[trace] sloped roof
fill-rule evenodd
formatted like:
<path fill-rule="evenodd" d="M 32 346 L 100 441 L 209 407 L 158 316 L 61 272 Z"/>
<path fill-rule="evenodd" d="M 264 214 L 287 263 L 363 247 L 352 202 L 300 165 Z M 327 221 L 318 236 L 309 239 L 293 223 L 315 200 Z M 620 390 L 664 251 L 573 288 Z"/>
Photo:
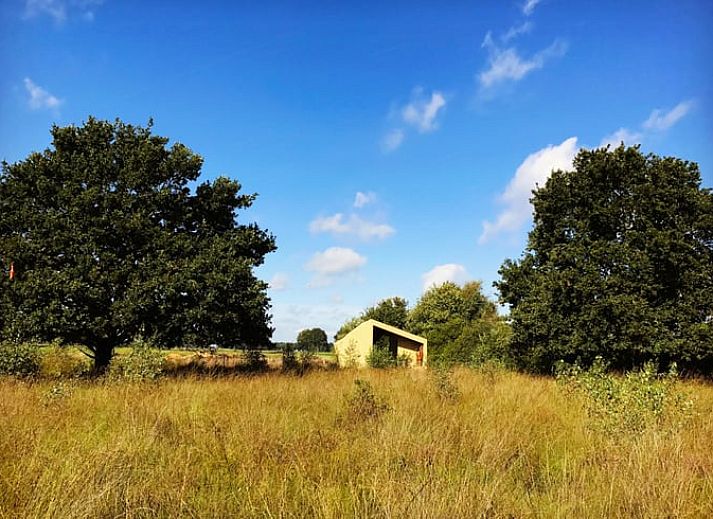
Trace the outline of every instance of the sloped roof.
<path fill-rule="evenodd" d="M 373 319 L 370 319 L 359 325 L 360 326 L 368 325 L 373 327 L 378 328 L 393 334 L 397 335 L 415 342 L 425 344 L 427 343 L 427 339 L 423 337 L 413 334 L 401 329 L 381 322 Z"/>

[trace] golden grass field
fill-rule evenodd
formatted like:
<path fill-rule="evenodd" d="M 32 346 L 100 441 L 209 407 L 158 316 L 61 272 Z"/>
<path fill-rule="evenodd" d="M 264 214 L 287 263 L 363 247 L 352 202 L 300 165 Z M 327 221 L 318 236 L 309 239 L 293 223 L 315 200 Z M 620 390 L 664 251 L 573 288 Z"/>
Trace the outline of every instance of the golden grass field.
<path fill-rule="evenodd" d="M 566 517 L 713 517 L 713 385 L 686 381 L 686 388 L 696 398 L 695 414 L 684 430 L 668 434 L 655 430 L 628 437 L 612 437 L 588 428 L 588 419 L 576 397 L 564 393 L 553 380 L 506 372 L 456 371 L 454 378 L 461 395 L 451 400 L 441 397 L 428 369 L 381 371 L 315 371 L 301 377 L 277 374 L 216 378 L 168 378 L 150 384 L 120 381 L 28 382 L 0 379 L 0 517 L 329 517 Z M 374 418 L 356 413 L 350 400 L 357 378 L 366 380 L 391 409 Z"/>

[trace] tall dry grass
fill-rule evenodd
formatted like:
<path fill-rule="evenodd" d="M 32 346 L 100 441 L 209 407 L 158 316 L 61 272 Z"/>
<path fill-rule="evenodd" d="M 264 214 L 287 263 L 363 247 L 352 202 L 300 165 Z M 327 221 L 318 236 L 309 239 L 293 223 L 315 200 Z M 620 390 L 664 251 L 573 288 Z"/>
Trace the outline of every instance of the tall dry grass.
<path fill-rule="evenodd" d="M 561 391 L 552 380 L 509 373 L 455 372 L 456 393 L 447 396 L 426 370 L 314 372 L 302 378 L 272 374 L 245 378 L 164 380 L 157 383 L 98 382 L 36 383 L 0 380 L 0 517 L 493 517 L 712 517 L 713 509 L 713 387 L 687 382 L 688 389 L 696 395 L 696 415 L 683 431 L 665 434 L 652 430 L 635 437 L 610 437 L 587 426 L 587 418 L 577 400 Z M 357 377 L 368 381 L 376 399 L 390 409 L 371 415 L 355 412 L 352 397 Z"/>

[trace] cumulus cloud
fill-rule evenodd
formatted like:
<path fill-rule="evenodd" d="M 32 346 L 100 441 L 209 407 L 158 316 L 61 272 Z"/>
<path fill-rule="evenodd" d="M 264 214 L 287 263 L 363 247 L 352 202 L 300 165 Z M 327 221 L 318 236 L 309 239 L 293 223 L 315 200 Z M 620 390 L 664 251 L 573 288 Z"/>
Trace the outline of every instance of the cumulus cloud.
<path fill-rule="evenodd" d="M 311 287 L 321 287 L 330 285 L 337 276 L 356 272 L 367 262 L 367 258 L 361 255 L 352 249 L 339 247 L 331 247 L 322 252 L 316 252 L 305 266 L 305 270 L 316 273 L 309 285 Z"/>
<path fill-rule="evenodd" d="M 549 60 L 564 55 L 567 50 L 567 43 L 557 39 L 548 47 L 536 53 L 529 58 L 521 56 L 515 47 L 502 48 L 496 44 L 490 32 L 488 32 L 481 47 L 488 49 L 488 67 L 479 74 L 478 78 L 482 89 L 486 90 L 508 81 L 519 81 L 531 72 L 542 68 Z"/>
<path fill-rule="evenodd" d="M 667 112 L 661 109 L 657 109 L 653 110 L 649 117 L 642 125 L 643 129 L 654 131 L 664 131 L 668 129 L 678 122 L 682 118 L 687 115 L 693 106 L 693 100 L 688 100 L 679 103 L 674 108 Z"/>
<path fill-rule="evenodd" d="M 352 213 L 347 220 L 342 213 L 337 213 L 331 216 L 319 217 L 310 223 L 310 231 L 313 233 L 330 233 L 334 235 L 351 235 L 365 241 L 373 239 L 384 239 L 394 234 L 396 229 L 386 224 L 370 222 Z"/>
<path fill-rule="evenodd" d="M 416 128 L 419 133 L 426 133 L 434 131 L 438 127 L 436 119 L 440 110 L 446 106 L 446 100 L 442 93 L 438 91 L 432 92 L 430 98 L 423 96 L 422 90 L 416 89 L 411 101 L 401 110 L 401 115 L 404 122 Z"/>
<path fill-rule="evenodd" d="M 530 16 L 534 11 L 534 10 L 541 0 L 526 0 L 522 7 L 522 11 L 525 16 Z"/>
<path fill-rule="evenodd" d="M 529 155 L 517 169 L 514 176 L 503 193 L 499 197 L 499 201 L 505 206 L 494 222 L 488 221 L 483 222 L 483 230 L 478 240 L 478 244 L 483 244 L 502 232 L 512 232 L 517 230 L 532 216 L 532 208 L 529 200 L 536 185 L 543 186 L 553 170 L 571 170 L 573 160 L 578 150 L 577 137 L 572 137 L 556 146 L 549 146 Z M 602 139 L 599 145 L 601 147 L 609 145 L 617 146 L 623 143 L 628 146 L 639 144 L 651 136 L 669 129 L 689 113 L 695 104 L 695 100 L 687 100 L 679 103 L 669 111 L 658 109 L 653 110 L 650 115 L 640 126 L 640 130 L 632 130 L 622 127 Z"/>
<path fill-rule="evenodd" d="M 362 193 L 364 192 L 356 192 L 355 199 L 353 205 L 356 208 L 361 208 L 372 203 L 376 201 L 376 194 L 372 192 Z"/>
<path fill-rule="evenodd" d="M 458 284 L 464 284 L 470 277 L 465 267 L 459 264 L 450 263 L 437 266 L 422 275 L 423 289 L 425 291 L 434 286 L 439 286 L 448 281 Z"/>
<path fill-rule="evenodd" d="M 72 14 L 77 15 L 88 21 L 93 21 L 95 14 L 95 8 L 103 4 L 103 0 L 25 0 L 24 18 L 28 19 L 44 15 L 48 16 L 54 20 L 57 24 L 63 24 Z"/>
<path fill-rule="evenodd" d="M 24 85 L 29 96 L 28 101 L 28 105 L 32 110 L 49 109 L 57 109 L 63 101 L 51 94 L 46 90 L 33 82 L 30 78 L 24 78 Z"/>
<path fill-rule="evenodd" d="M 400 147 L 404 140 L 405 134 L 403 130 L 399 128 L 390 130 L 382 139 L 381 142 L 381 148 L 384 153 L 388 153 L 394 151 Z"/>
<path fill-rule="evenodd" d="M 572 168 L 572 162 L 578 150 L 577 137 L 572 137 L 557 145 L 551 145 L 529 155 L 517 169 L 514 176 L 499 198 L 500 202 L 505 206 L 494 222 L 487 221 L 483 222 L 483 230 L 478 240 L 478 244 L 483 244 L 502 232 L 512 232 L 517 230 L 531 217 L 532 209 L 529 201 L 533 189 L 537 186 L 543 186 L 553 170 L 567 170 Z"/>
<path fill-rule="evenodd" d="M 287 289 L 289 285 L 289 276 L 285 273 L 279 272 L 274 274 L 269 283 L 269 288 L 274 291 L 279 291 Z"/>

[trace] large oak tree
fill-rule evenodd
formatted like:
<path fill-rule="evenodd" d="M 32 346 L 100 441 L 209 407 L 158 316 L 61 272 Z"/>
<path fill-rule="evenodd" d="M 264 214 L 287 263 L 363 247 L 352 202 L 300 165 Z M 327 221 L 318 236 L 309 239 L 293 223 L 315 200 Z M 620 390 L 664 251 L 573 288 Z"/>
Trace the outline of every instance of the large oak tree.
<path fill-rule="evenodd" d="M 251 206 L 256 194 L 240 194 L 240 183 L 224 177 L 194 185 L 201 172 L 202 158 L 180 143 L 168 146 L 168 139 L 152 134 L 150 122 L 147 128 L 91 118 L 82 126 L 52 127 L 52 147 L 13 164 L 3 163 L 0 178 L 0 252 L 5 270 L 14 265 L 15 276 L 12 281 L 6 273 L 0 281 L 0 330 L 5 338 L 56 339 L 86 345 L 93 353 L 98 370 L 109 364 L 114 348 L 142 335 L 163 346 L 217 344 L 229 346 L 256 346 L 268 343 L 271 333 L 266 283 L 257 279 L 253 271 L 275 247 L 274 237 L 254 224 L 238 224 L 236 212 Z"/>
<path fill-rule="evenodd" d="M 570 171 L 554 171 L 544 186 L 533 192 L 534 223 L 523 258 L 516 261 L 507 260 L 500 270 L 502 280 L 497 284 L 503 301 L 511 306 L 513 333 L 511 352 L 522 368 L 546 373 L 558 359 L 590 364 L 596 356 L 603 356 L 614 368 L 627 369 L 651 360 L 659 362 L 662 368 L 674 360 L 682 367 L 701 372 L 713 373 L 713 191 L 701 187 L 701 178 L 697 164 L 675 158 L 641 154 L 639 148 L 621 146 L 615 149 L 581 150 Z"/>

